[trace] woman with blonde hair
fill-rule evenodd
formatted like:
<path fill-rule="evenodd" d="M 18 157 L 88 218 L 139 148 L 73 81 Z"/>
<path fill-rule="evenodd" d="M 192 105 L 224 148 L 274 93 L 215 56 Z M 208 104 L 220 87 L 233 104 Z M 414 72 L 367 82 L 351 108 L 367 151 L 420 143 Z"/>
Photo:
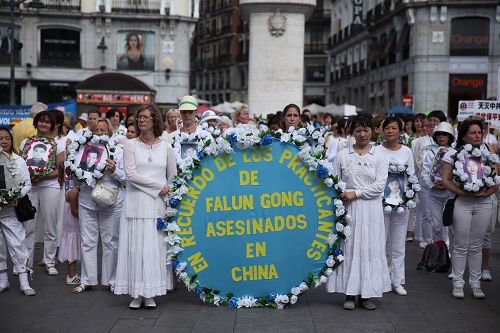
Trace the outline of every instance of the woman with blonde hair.
<path fill-rule="evenodd" d="M 240 127 L 245 126 L 255 128 L 255 124 L 251 122 L 249 109 L 246 105 L 242 105 L 236 109 L 234 114 L 233 117 L 233 122 L 235 127 Z"/>
<path fill-rule="evenodd" d="M 175 108 L 171 108 L 166 112 L 164 122 L 164 129 L 163 133 L 161 137 L 162 139 L 168 141 L 166 142 L 172 143 L 173 138 L 178 128 L 178 123 L 180 122 L 181 116 L 179 110 Z"/>

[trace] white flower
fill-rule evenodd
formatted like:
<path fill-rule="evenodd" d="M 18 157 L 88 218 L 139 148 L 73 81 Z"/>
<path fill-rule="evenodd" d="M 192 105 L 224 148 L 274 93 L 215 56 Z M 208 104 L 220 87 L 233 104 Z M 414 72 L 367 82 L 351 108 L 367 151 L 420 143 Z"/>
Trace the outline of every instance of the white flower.
<path fill-rule="evenodd" d="M 322 135 L 317 131 L 314 131 L 312 134 L 312 138 L 316 140 Z"/>
<path fill-rule="evenodd" d="M 402 172 L 405 171 L 406 167 L 405 165 L 398 165 L 398 171 Z"/>
<path fill-rule="evenodd" d="M 301 291 L 302 292 L 303 292 L 309 289 L 308 285 L 304 282 L 303 282 L 298 285 L 300 286 L 298 286 Z"/>
<path fill-rule="evenodd" d="M 333 256 L 329 256 L 327 260 L 326 261 L 326 265 L 329 267 L 333 267 L 335 263 L 335 262 L 333 258 Z"/>
<path fill-rule="evenodd" d="M 397 208 L 397 214 L 402 215 L 405 211 L 405 209 L 404 208 L 400 206 L 400 207 Z"/>
<path fill-rule="evenodd" d="M 472 191 L 473 189 L 473 184 L 469 182 L 465 184 L 464 185 L 464 189 L 467 191 Z"/>
<path fill-rule="evenodd" d="M 463 172 L 460 176 L 460 180 L 463 181 L 467 181 L 468 179 L 468 175 L 467 175 L 464 173 Z"/>
<path fill-rule="evenodd" d="M 283 142 L 289 142 L 291 138 L 290 134 L 286 133 L 283 133 L 281 136 L 280 141 Z"/>
<path fill-rule="evenodd" d="M 414 196 L 414 191 L 412 190 L 407 190 L 406 193 L 406 197 L 409 198 L 413 198 Z"/>
<path fill-rule="evenodd" d="M 179 225 L 175 222 L 172 222 L 167 224 L 166 231 L 173 232 L 179 232 L 180 230 L 180 229 Z"/>
<path fill-rule="evenodd" d="M 490 166 L 484 165 L 483 168 L 483 174 L 486 175 L 490 175 L 492 171 L 492 168 Z"/>
<path fill-rule="evenodd" d="M 294 295 L 298 295 L 302 292 L 301 291 L 299 287 L 294 287 L 291 289 L 291 293 Z"/>
<path fill-rule="evenodd" d="M 340 181 L 335 185 L 335 189 L 336 189 L 342 192 L 345 191 L 346 187 L 346 183 L 341 181 Z"/>
<path fill-rule="evenodd" d="M 344 260 L 344 256 L 341 254 L 337 256 L 337 260 L 340 262 L 343 262 Z"/>
<path fill-rule="evenodd" d="M 171 207 L 167 207 L 165 212 L 165 216 L 170 217 L 172 217 L 176 215 L 177 213 L 177 209 Z M 172 222 L 171 224 L 173 224 Z"/>
<path fill-rule="evenodd" d="M 481 156 L 481 151 L 477 148 L 475 148 L 474 150 L 473 148 L 472 155 L 477 157 Z"/>
<path fill-rule="evenodd" d="M 214 295 L 214 300 L 213 302 L 215 306 L 219 306 L 220 298 L 218 295 Z"/>
<path fill-rule="evenodd" d="M 384 211 L 387 213 L 391 213 L 392 211 L 392 207 L 389 205 L 388 205 L 384 207 Z"/>
<path fill-rule="evenodd" d="M 80 144 L 84 144 L 88 141 L 87 140 L 84 136 L 81 136 L 78 140 L 78 141 Z"/>
<path fill-rule="evenodd" d="M 495 182 L 493 178 L 492 177 L 489 177 L 485 178 L 485 181 L 488 186 L 490 186 L 490 187 L 495 185 Z"/>
<path fill-rule="evenodd" d="M 325 271 L 325 276 L 332 276 L 330 275 L 334 272 L 333 271 L 331 268 L 327 268 Z"/>
<path fill-rule="evenodd" d="M 473 147 L 472 146 L 471 144 L 466 144 L 464 147 L 465 150 L 469 152 L 471 151 Z"/>
<path fill-rule="evenodd" d="M 286 295 L 277 294 L 275 299 L 275 303 L 282 303 L 284 304 L 289 302 L 289 297 Z"/>
<path fill-rule="evenodd" d="M 322 275 L 319 280 L 320 284 L 326 283 L 328 280 L 328 278 L 324 275 Z"/>
<path fill-rule="evenodd" d="M 345 217 L 346 222 L 348 223 L 352 221 L 352 216 L 348 214 L 346 214 Z"/>
<path fill-rule="evenodd" d="M 341 223 L 336 223 L 336 231 L 338 232 L 342 232 L 344 229 L 344 225 Z"/>
<path fill-rule="evenodd" d="M 324 181 L 325 185 L 329 186 L 327 187 L 332 187 L 334 183 L 333 179 L 329 178 L 326 178 Z"/>
<path fill-rule="evenodd" d="M 99 142 L 99 136 L 95 135 L 94 134 L 90 140 L 90 142 L 94 144 Z"/>
<path fill-rule="evenodd" d="M 90 138 L 94 135 L 93 134 L 91 131 L 87 130 L 83 132 L 83 136 L 85 136 L 86 138 Z"/>
<path fill-rule="evenodd" d="M 164 236 L 164 240 L 168 245 L 172 246 L 180 242 L 181 240 L 180 236 L 179 236 L 175 234 L 170 234 L 165 237 Z"/>
<path fill-rule="evenodd" d="M 500 184 L 500 176 L 495 176 L 494 179 L 496 184 Z"/>
<path fill-rule="evenodd" d="M 96 169 L 100 170 L 104 170 L 106 166 L 105 162 L 102 161 L 97 165 Z"/>
<path fill-rule="evenodd" d="M 410 180 L 408 181 L 412 183 L 416 183 L 418 182 L 418 178 L 414 175 L 410 176 L 409 176 L 408 180 Z"/>
<path fill-rule="evenodd" d="M 325 141 L 324 137 L 320 136 L 318 139 L 318 144 L 320 145 L 324 145 Z"/>
<path fill-rule="evenodd" d="M 416 205 L 415 201 L 411 200 L 409 200 L 406 204 L 407 207 L 411 209 L 415 208 L 416 206 Z"/>
<path fill-rule="evenodd" d="M 297 302 L 298 298 L 296 295 L 292 295 L 290 298 L 290 302 L 291 304 L 295 304 Z"/>
<path fill-rule="evenodd" d="M 332 246 L 338 238 L 336 234 L 332 233 L 329 233 L 327 242 L 329 246 Z"/>
<path fill-rule="evenodd" d="M 478 184 L 474 184 L 472 187 L 472 191 L 474 192 L 478 192 L 480 189 L 479 185 Z"/>
<path fill-rule="evenodd" d="M 419 192 L 421 189 L 421 185 L 419 184 L 414 184 L 413 186 L 412 184 L 412 188 L 415 192 Z"/>
<path fill-rule="evenodd" d="M 465 159 L 465 154 L 462 152 L 461 152 L 456 155 L 456 156 L 458 160 L 463 162 Z"/>
<path fill-rule="evenodd" d="M 100 179 L 103 175 L 100 171 L 96 169 L 95 171 L 94 169 L 93 175 L 96 179 Z"/>
<path fill-rule="evenodd" d="M 250 296 L 243 296 L 245 297 L 240 297 L 237 302 L 238 308 L 244 307 L 248 308 L 255 307 L 257 301 L 258 300 Z"/>
<path fill-rule="evenodd" d="M 344 206 L 337 208 L 336 211 L 336 216 L 341 216 L 345 214 L 345 209 L 342 207 Z"/>
<path fill-rule="evenodd" d="M 349 239 L 351 234 L 351 227 L 349 226 L 345 226 L 344 229 L 344 236 L 347 238 L 345 239 Z"/>
<path fill-rule="evenodd" d="M 456 161 L 455 163 L 455 167 L 456 169 L 461 170 L 461 169 L 463 166 L 463 165 L 460 161 Z"/>

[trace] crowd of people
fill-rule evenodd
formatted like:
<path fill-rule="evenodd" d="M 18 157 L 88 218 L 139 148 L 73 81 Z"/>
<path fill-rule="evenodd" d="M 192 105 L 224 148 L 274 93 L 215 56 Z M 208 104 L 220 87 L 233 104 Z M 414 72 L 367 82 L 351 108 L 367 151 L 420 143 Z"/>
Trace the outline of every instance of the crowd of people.
<path fill-rule="evenodd" d="M 177 172 L 176 162 L 183 156 L 176 143 L 183 134 L 195 134 L 205 130 L 212 137 L 224 136 L 233 129 L 287 131 L 310 125 L 320 128 L 325 140 L 324 158 L 331 162 L 334 172 L 346 185 L 346 190 L 340 194 L 351 217 L 352 237 L 341 245 L 346 258 L 327 280 L 327 291 L 346 294 L 344 309 L 354 309 L 357 305 L 370 310 L 377 308 L 372 299 L 390 291 L 402 296 L 408 293 L 405 287 L 405 243 L 416 240 L 422 249 L 436 241 L 444 241 L 450 249 L 452 268 L 450 275 L 453 298 L 464 298 L 465 266 L 469 266 L 469 283 L 474 298 L 485 298 L 479 281 L 492 279 L 488 264 L 490 252 L 490 234 L 496 220 L 496 177 L 498 141 L 481 118 L 470 117 L 454 127 L 440 110 L 404 117 L 362 114 L 349 118 L 338 118 L 328 114 L 314 115 L 294 104 L 287 105 L 283 110 L 269 116 L 265 122 L 252 120 L 248 107 L 242 105 L 230 118 L 210 110 L 198 115 L 198 103 L 193 96 L 184 96 L 176 109 L 170 109 L 163 116 L 156 104 L 148 104 L 126 117 L 115 108 L 103 115 L 97 110 L 81 114 L 75 127 L 70 115 L 38 103 L 33 106 L 31 117 L 12 128 L 0 128 L 0 146 L 14 163 L 23 182 L 21 196 L 27 195 L 37 211 L 33 219 L 22 223 L 17 220 L 14 203 L 0 210 L 0 293 L 8 289 L 7 250 L 13 262 L 13 270 L 19 277 L 21 291 L 29 297 L 36 294 L 26 278 L 36 265 L 43 266 L 50 276 L 58 275 L 57 263 L 67 262 L 66 284 L 74 285 L 73 294 L 87 292 L 100 283 L 116 294 L 129 294 L 132 298 L 130 308 L 156 308 L 154 298 L 174 289 L 174 276 L 171 263 L 166 261 L 166 246 L 161 232 L 156 229 L 156 220 L 165 210 L 164 198 L 169 192 L 169 185 Z M 117 150 L 105 160 L 106 170 L 98 185 L 114 195 L 112 201 L 105 205 L 96 200 L 95 188 L 81 184 L 64 165 L 71 142 L 80 138 L 87 130 L 96 135 L 105 135 L 115 141 Z M 54 139 L 55 162 L 42 165 L 34 151 L 47 147 L 33 147 L 33 156 L 28 160 L 23 152 L 33 136 Z M 443 207 L 453 197 L 455 201 L 452 226 L 443 226 Z M 37 229 L 43 233 L 43 260 L 34 263 L 34 251 Z M 49 168 L 41 175 L 30 174 L 29 165 Z M 102 263 L 99 282 L 98 241 L 102 246 Z M 408 178 L 416 179 L 412 190 L 408 188 Z M 407 202 L 414 196 L 415 208 Z M 395 172 L 391 164 L 402 168 Z"/>

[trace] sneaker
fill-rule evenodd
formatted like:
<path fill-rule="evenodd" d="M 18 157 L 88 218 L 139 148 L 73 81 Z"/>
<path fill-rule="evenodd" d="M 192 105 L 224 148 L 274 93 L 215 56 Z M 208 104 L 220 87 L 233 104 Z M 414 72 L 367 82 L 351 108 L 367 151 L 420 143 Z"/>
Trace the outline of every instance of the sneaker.
<path fill-rule="evenodd" d="M 482 291 L 480 287 L 476 287 L 478 288 L 472 288 L 472 294 L 474 298 L 479 299 L 484 299 L 485 297 L 485 295 L 483 291 Z"/>
<path fill-rule="evenodd" d="M 360 298 L 359 301 L 359 303 L 364 309 L 369 310 L 375 310 L 376 308 L 376 306 L 373 301 L 372 302 L 369 298 L 367 299 Z"/>
<path fill-rule="evenodd" d="M 51 266 L 46 266 L 46 270 L 48 274 L 48 275 L 53 276 L 55 276 L 59 274 L 56 268 Z"/>
<path fill-rule="evenodd" d="M 405 289 L 402 285 L 396 285 L 392 287 L 393 291 L 397 294 L 401 296 L 403 296 L 407 295 L 407 291 Z"/>
<path fill-rule="evenodd" d="M 144 300 L 144 304 L 146 309 L 154 309 L 156 308 L 156 304 L 153 297 L 149 298 L 145 298 Z"/>
<path fill-rule="evenodd" d="M 69 285 L 79 285 L 80 283 L 80 277 L 77 273 L 75 276 L 71 277 L 67 276 L 66 279 L 66 284 Z"/>
<path fill-rule="evenodd" d="M 343 304 L 343 308 L 347 310 L 354 310 L 355 308 L 355 298 L 352 296 L 346 296 L 346 298 Z"/>
<path fill-rule="evenodd" d="M 419 244 L 419 248 L 424 249 L 427 245 L 427 243 L 423 241 L 422 240 Z"/>
<path fill-rule="evenodd" d="M 30 287 L 26 288 L 28 289 L 22 289 L 21 292 L 22 293 L 27 296 L 32 296 L 36 295 L 36 293 L 34 289 Z"/>
<path fill-rule="evenodd" d="M 464 293 L 463 288 L 459 287 L 454 287 L 452 292 L 452 296 L 455 298 L 459 299 L 463 299 L 464 297 Z"/>
<path fill-rule="evenodd" d="M 141 295 L 140 297 L 134 298 L 133 299 L 129 305 L 129 308 L 133 310 L 136 310 L 141 308 L 143 300 L 143 298 Z"/>
<path fill-rule="evenodd" d="M 490 281 L 492 280 L 492 276 L 490 271 L 488 270 L 483 270 L 481 276 L 481 280 L 486 281 Z"/>
<path fill-rule="evenodd" d="M 10 286 L 9 282 L 7 280 L 7 284 L 5 286 L 1 287 L 0 288 L 0 293 L 4 292 L 8 290 L 9 290 Z"/>

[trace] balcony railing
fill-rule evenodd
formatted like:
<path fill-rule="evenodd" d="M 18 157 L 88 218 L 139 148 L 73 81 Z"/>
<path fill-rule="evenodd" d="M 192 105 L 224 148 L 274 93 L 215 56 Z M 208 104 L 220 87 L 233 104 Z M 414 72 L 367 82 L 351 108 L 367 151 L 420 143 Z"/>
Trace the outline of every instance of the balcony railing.
<path fill-rule="evenodd" d="M 160 0 L 112 0 L 112 12 L 123 13 L 160 13 Z"/>
<path fill-rule="evenodd" d="M 81 0 L 41 0 L 40 3 L 43 4 L 43 8 L 61 10 L 80 10 L 81 2 Z"/>
<path fill-rule="evenodd" d="M 312 43 L 310 44 L 305 44 L 304 47 L 304 51 L 307 55 L 307 53 L 311 54 L 320 54 L 324 53 L 325 50 L 327 50 L 327 44 L 325 43 Z"/>

